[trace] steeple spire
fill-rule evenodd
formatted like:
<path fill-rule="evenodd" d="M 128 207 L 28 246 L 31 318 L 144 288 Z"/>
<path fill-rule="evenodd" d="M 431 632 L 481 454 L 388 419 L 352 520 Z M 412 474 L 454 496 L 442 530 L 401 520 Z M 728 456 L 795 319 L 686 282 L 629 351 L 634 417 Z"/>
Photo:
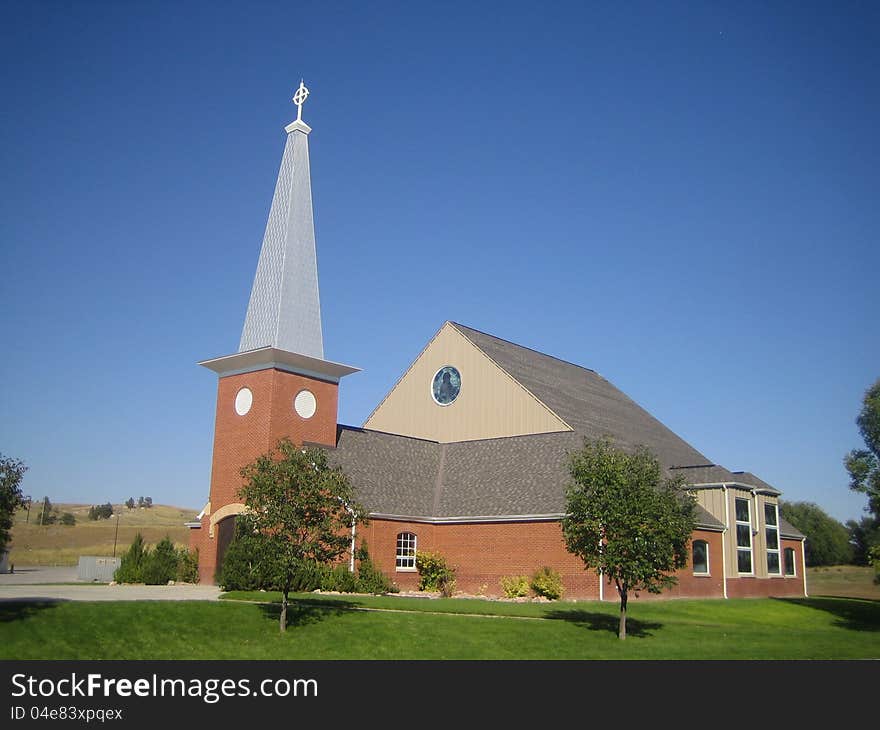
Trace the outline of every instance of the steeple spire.
<path fill-rule="evenodd" d="M 302 81 L 293 98 L 297 108 L 297 118 L 284 129 L 288 134 L 270 210 L 239 347 L 239 352 L 270 347 L 323 360 L 323 347 L 310 176 L 308 138 L 311 128 L 302 121 L 302 107 L 310 92 Z"/>

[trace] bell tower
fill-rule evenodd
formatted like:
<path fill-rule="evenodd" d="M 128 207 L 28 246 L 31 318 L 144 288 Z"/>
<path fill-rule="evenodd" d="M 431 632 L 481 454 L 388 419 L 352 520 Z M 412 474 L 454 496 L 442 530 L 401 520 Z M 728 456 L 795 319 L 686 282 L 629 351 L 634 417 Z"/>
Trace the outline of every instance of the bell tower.
<path fill-rule="evenodd" d="M 199 574 L 201 583 L 212 583 L 233 534 L 234 517 L 245 509 L 236 494 L 242 485 L 240 468 L 274 447 L 280 438 L 287 437 L 295 443 L 333 447 L 336 443 L 339 381 L 359 369 L 324 359 L 310 177 L 308 137 L 312 129 L 302 120 L 302 106 L 310 93 L 302 81 L 293 98 L 298 118 L 285 127 L 287 137 L 238 350 L 235 354 L 210 359 L 198 363 L 219 375 L 209 501 L 191 528 L 190 546 L 199 548 Z"/>

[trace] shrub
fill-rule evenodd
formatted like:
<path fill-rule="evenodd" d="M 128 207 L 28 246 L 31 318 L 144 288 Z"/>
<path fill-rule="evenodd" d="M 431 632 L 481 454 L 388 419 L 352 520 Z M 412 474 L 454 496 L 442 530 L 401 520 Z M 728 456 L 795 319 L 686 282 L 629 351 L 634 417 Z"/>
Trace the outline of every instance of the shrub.
<path fill-rule="evenodd" d="M 60 524 L 67 526 L 74 526 L 76 523 L 75 514 L 68 512 L 64 512 L 61 516 L 59 520 Z"/>
<path fill-rule="evenodd" d="M 272 590 L 280 587 L 271 570 L 271 561 L 266 559 L 267 551 L 270 547 L 265 537 L 256 529 L 253 519 L 247 515 L 239 515 L 236 519 L 233 539 L 226 550 L 221 567 L 216 577 L 217 583 L 226 590 Z"/>
<path fill-rule="evenodd" d="M 349 571 L 348 566 L 344 564 L 338 564 L 328 571 L 326 573 L 320 589 L 327 591 L 333 591 L 347 593 L 353 593 L 357 591 L 357 583 L 355 575 Z"/>
<path fill-rule="evenodd" d="M 137 533 L 133 542 L 127 552 L 122 556 L 119 567 L 114 574 L 114 580 L 120 583 L 138 583 L 143 582 L 142 571 L 145 558 L 148 554 L 148 549 L 145 547 L 142 535 Z"/>
<path fill-rule="evenodd" d="M 451 595 L 455 587 L 455 569 L 448 565 L 444 557 L 437 552 L 416 552 L 416 567 L 419 574 L 419 591 L 440 591 L 444 596 Z"/>
<path fill-rule="evenodd" d="M 532 590 L 538 595 L 553 600 L 560 598 L 564 590 L 561 577 L 558 572 L 549 567 L 545 566 L 540 569 L 532 576 L 531 585 Z"/>
<path fill-rule="evenodd" d="M 177 577 L 178 569 L 178 553 L 169 537 L 165 536 L 157 545 L 155 549 L 145 554 L 145 558 L 143 562 L 141 571 L 143 582 L 148 585 L 164 585 Z"/>
<path fill-rule="evenodd" d="M 529 581 L 527 576 L 519 576 L 505 576 L 501 578 L 501 585 L 505 595 L 508 598 L 526 597 L 529 592 Z"/>
<path fill-rule="evenodd" d="M 199 556 L 198 549 L 191 551 L 185 548 L 178 549 L 178 559 L 177 580 L 181 582 L 194 584 L 199 582 L 198 565 Z"/>
<path fill-rule="evenodd" d="M 356 556 L 359 561 L 357 581 L 359 592 L 376 594 L 393 593 L 399 592 L 399 588 L 383 573 L 377 568 L 370 558 L 365 540 L 356 552 Z"/>

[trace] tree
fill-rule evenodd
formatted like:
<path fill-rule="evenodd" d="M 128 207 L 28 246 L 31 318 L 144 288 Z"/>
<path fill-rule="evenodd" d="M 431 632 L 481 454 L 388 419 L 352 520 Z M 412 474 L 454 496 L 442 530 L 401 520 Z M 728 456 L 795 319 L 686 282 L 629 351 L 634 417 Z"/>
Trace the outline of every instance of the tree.
<path fill-rule="evenodd" d="M 108 519 L 112 516 L 113 512 L 112 504 L 108 502 L 102 505 L 97 505 L 90 507 L 88 515 L 90 520 Z"/>
<path fill-rule="evenodd" d="M 850 534 L 846 527 L 826 513 L 816 504 L 805 502 L 780 502 L 780 514 L 808 538 L 804 548 L 807 567 L 848 564 L 853 561 L 853 549 L 850 543 Z"/>
<path fill-rule="evenodd" d="M 880 519 L 880 378 L 866 391 L 863 400 L 863 405 L 856 422 L 866 447 L 865 449 L 855 449 L 845 456 L 844 463 L 850 477 L 850 489 L 868 495 L 868 510 L 876 519 Z"/>
<path fill-rule="evenodd" d="M 849 541 L 853 551 L 853 562 L 858 565 L 869 565 L 871 547 L 880 545 L 880 520 L 872 515 L 865 515 L 857 523 L 854 519 L 847 521 L 846 526 L 849 532 Z"/>
<path fill-rule="evenodd" d="M 566 490 L 566 514 L 561 523 L 567 549 L 581 558 L 587 568 L 599 569 L 602 578 L 613 581 L 620 597 L 619 639 L 626 639 L 626 612 L 629 593 L 644 590 L 656 594 L 678 582 L 672 572 L 687 565 L 689 543 L 694 527 L 695 500 L 684 491 L 681 477 L 673 479 L 663 477 L 658 459 L 643 446 L 630 453 L 616 447 L 607 439 L 591 441 L 585 439 L 583 449 L 571 455 L 569 466 L 571 481 Z"/>
<path fill-rule="evenodd" d="M 60 524 L 67 526 L 74 526 L 76 523 L 76 519 L 74 514 L 70 512 L 64 512 L 61 516 L 59 520 Z"/>
<path fill-rule="evenodd" d="M 152 497 L 148 496 L 144 498 L 144 507 L 149 509 L 153 506 L 153 502 Z"/>
<path fill-rule="evenodd" d="M 240 470 L 245 483 L 239 493 L 254 519 L 255 528 L 272 539 L 266 541 L 266 557 L 278 578 L 282 595 L 280 630 L 286 631 L 289 593 L 294 576 L 307 563 L 328 564 L 341 556 L 350 546 L 350 529 L 355 521 L 359 521 L 363 511 L 354 501 L 351 485 L 342 470 L 328 465 L 325 451 L 317 448 L 299 448 L 286 438 L 279 441 L 275 450 L 261 456 Z"/>
<path fill-rule="evenodd" d="M 39 525 L 47 525 L 54 524 L 57 518 L 54 508 L 49 500 L 48 496 L 44 496 L 40 510 Z"/>
<path fill-rule="evenodd" d="M 26 500 L 21 490 L 21 484 L 24 474 L 27 470 L 27 466 L 21 460 L 0 455 L 0 554 L 4 551 L 10 539 L 10 531 L 13 525 L 15 510 L 25 506 Z"/>
<path fill-rule="evenodd" d="M 129 497 L 129 499 L 125 502 L 125 506 L 130 510 L 133 510 L 135 506 L 135 501 L 133 497 Z"/>

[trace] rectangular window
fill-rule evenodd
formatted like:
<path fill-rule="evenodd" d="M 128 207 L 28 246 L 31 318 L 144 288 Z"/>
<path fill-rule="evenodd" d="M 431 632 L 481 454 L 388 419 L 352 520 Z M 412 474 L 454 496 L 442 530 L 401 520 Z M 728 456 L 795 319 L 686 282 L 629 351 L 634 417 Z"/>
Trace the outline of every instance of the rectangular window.
<path fill-rule="evenodd" d="M 765 529 L 767 548 L 767 566 L 768 574 L 775 575 L 780 575 L 781 571 L 780 561 L 778 515 L 778 509 L 777 504 L 765 503 L 764 507 L 765 519 Z"/>
<path fill-rule="evenodd" d="M 796 576 L 795 559 L 795 552 L 793 548 L 785 548 L 784 553 L 784 567 L 786 576 Z"/>
<path fill-rule="evenodd" d="M 709 575 L 708 542 L 701 540 L 695 540 L 692 546 L 692 557 L 693 571 L 695 575 Z"/>
<path fill-rule="evenodd" d="M 417 537 L 414 533 L 405 532 L 397 534 L 396 559 L 396 571 L 414 571 L 416 568 L 416 549 Z"/>
<path fill-rule="evenodd" d="M 750 500 L 746 498 L 735 498 L 735 504 L 737 555 L 737 571 L 742 574 L 753 574 L 752 557 L 752 535 L 750 515 Z"/>

